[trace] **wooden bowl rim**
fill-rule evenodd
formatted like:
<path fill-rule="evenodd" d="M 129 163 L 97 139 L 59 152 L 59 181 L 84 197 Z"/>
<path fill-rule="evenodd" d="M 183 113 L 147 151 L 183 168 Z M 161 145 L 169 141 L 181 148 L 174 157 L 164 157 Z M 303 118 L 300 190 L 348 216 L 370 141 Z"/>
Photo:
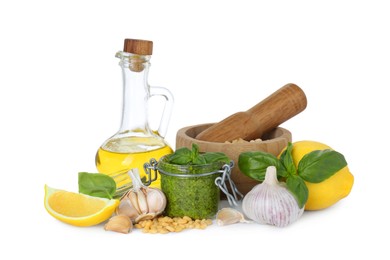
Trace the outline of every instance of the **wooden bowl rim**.
<path fill-rule="evenodd" d="M 273 130 L 271 131 L 275 131 L 280 130 L 282 134 L 280 136 L 270 139 L 265 140 L 258 142 L 252 142 L 232 143 L 228 143 L 212 142 L 195 139 L 195 137 L 188 135 L 189 131 L 194 129 L 195 128 L 204 128 L 205 129 L 213 125 L 215 123 L 207 123 L 203 124 L 200 124 L 184 127 L 178 130 L 177 134 L 177 138 L 178 137 L 189 139 L 199 144 L 208 144 L 212 143 L 213 145 L 224 146 L 236 145 L 237 146 L 253 146 L 255 147 L 260 145 L 261 146 L 265 144 L 271 144 L 277 142 L 283 141 L 287 139 L 288 141 L 291 137 L 291 133 L 290 131 L 286 129 L 281 127 L 277 127 Z"/>

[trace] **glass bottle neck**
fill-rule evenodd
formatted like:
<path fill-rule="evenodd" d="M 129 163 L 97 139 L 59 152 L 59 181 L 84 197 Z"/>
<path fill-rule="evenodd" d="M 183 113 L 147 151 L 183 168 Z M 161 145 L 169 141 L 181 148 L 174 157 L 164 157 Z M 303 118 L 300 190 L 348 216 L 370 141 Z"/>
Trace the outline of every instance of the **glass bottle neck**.
<path fill-rule="evenodd" d="M 116 56 L 121 59 L 119 65 L 121 66 L 123 79 L 123 96 L 122 115 L 121 126 L 119 132 L 121 134 L 136 136 L 152 135 L 152 131 L 150 129 L 148 124 L 147 107 L 150 94 L 150 88 L 148 84 L 148 75 L 150 63 L 149 64 L 150 56 L 137 55 L 123 52 L 118 52 Z"/>

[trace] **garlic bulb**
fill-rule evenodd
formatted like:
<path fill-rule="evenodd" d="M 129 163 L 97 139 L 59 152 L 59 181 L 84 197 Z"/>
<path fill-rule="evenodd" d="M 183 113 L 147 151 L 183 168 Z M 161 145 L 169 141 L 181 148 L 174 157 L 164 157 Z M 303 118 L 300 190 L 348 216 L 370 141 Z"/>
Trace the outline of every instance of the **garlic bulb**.
<path fill-rule="evenodd" d="M 265 179 L 262 183 L 257 185 L 244 197 L 242 205 L 243 211 L 247 217 L 261 224 L 268 224 L 280 227 L 283 227 L 297 220 L 302 214 L 304 210 L 304 207 L 300 208 L 294 196 L 287 189 L 284 183 L 279 183 L 277 179 L 276 167 L 272 166 L 269 166 L 266 171 Z"/>
<path fill-rule="evenodd" d="M 164 193 L 160 189 L 156 188 L 148 187 L 143 184 L 140 178 L 139 173 L 137 168 L 131 169 L 128 173 L 132 181 L 133 187 L 121 197 L 119 206 L 117 207 L 116 212 L 117 215 L 126 215 L 131 219 L 133 223 L 137 223 L 142 220 L 152 219 L 160 214 L 164 211 L 167 202 Z"/>

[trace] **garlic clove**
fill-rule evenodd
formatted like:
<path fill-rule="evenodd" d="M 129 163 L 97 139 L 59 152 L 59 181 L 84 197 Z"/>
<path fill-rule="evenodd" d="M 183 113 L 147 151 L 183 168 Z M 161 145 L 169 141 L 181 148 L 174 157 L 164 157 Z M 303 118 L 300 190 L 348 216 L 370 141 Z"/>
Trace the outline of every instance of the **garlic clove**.
<path fill-rule="evenodd" d="M 245 223 L 249 223 L 250 221 L 245 220 L 244 216 L 242 213 L 235 209 L 231 208 L 222 208 L 222 209 L 218 211 L 216 216 L 217 224 L 220 226 L 238 223 L 240 222 Z"/>
<path fill-rule="evenodd" d="M 154 213 L 146 213 L 148 214 L 143 214 L 138 216 L 135 220 L 135 223 L 138 223 L 143 220 L 148 220 L 153 219 L 158 215 Z"/>
<path fill-rule="evenodd" d="M 137 193 L 134 191 L 132 190 L 128 192 L 127 196 L 126 196 L 135 209 L 137 210 L 138 214 L 142 214 L 139 204 L 138 199 Z"/>
<path fill-rule="evenodd" d="M 105 224 L 104 229 L 107 231 L 112 231 L 127 234 L 132 231 L 133 225 L 131 220 L 128 216 L 122 215 L 117 215 L 112 217 L 111 217 L 107 223 Z"/>
<path fill-rule="evenodd" d="M 130 200 L 128 199 L 122 199 L 119 205 L 116 210 L 116 214 L 119 215 L 125 215 L 129 217 L 130 219 L 134 221 L 139 215 L 138 211 L 134 208 Z"/>
<path fill-rule="evenodd" d="M 142 188 L 136 191 L 138 201 L 138 205 L 141 213 L 139 214 L 145 214 L 149 212 L 147 200 L 145 193 L 147 193 L 144 191 L 148 188 L 144 189 Z"/>
<path fill-rule="evenodd" d="M 154 213 L 158 214 L 162 213 L 166 206 L 167 200 L 166 202 L 166 198 L 162 191 L 158 189 L 154 189 L 150 188 L 147 192 L 147 203 L 149 207 L 149 213 Z"/>

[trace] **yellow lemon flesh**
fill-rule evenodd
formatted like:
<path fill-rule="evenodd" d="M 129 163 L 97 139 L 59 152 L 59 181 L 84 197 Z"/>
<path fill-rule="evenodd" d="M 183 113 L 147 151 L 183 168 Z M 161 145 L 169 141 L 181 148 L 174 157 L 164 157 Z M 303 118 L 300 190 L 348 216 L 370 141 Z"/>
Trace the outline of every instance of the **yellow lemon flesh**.
<path fill-rule="evenodd" d="M 116 208 L 119 204 L 119 200 L 94 197 L 79 193 L 75 193 L 62 190 L 55 189 L 45 185 L 45 192 L 44 205 L 49 214 L 61 221 L 76 226 L 89 226 L 96 225 L 106 220 L 111 217 Z"/>
<path fill-rule="evenodd" d="M 307 202 L 305 206 L 305 210 L 318 210 L 326 208 L 331 206 L 340 200 L 348 196 L 352 188 L 354 181 L 354 176 L 350 172 L 347 165 L 343 168 L 330 177 L 322 182 L 318 183 L 313 183 L 305 182 L 307 186 L 309 194 Z M 295 166 L 297 167 L 299 162 L 302 158 L 306 154 L 316 150 L 332 149 L 332 148 L 322 143 L 317 142 L 313 141 L 300 141 L 293 143 L 292 155 Z"/>

